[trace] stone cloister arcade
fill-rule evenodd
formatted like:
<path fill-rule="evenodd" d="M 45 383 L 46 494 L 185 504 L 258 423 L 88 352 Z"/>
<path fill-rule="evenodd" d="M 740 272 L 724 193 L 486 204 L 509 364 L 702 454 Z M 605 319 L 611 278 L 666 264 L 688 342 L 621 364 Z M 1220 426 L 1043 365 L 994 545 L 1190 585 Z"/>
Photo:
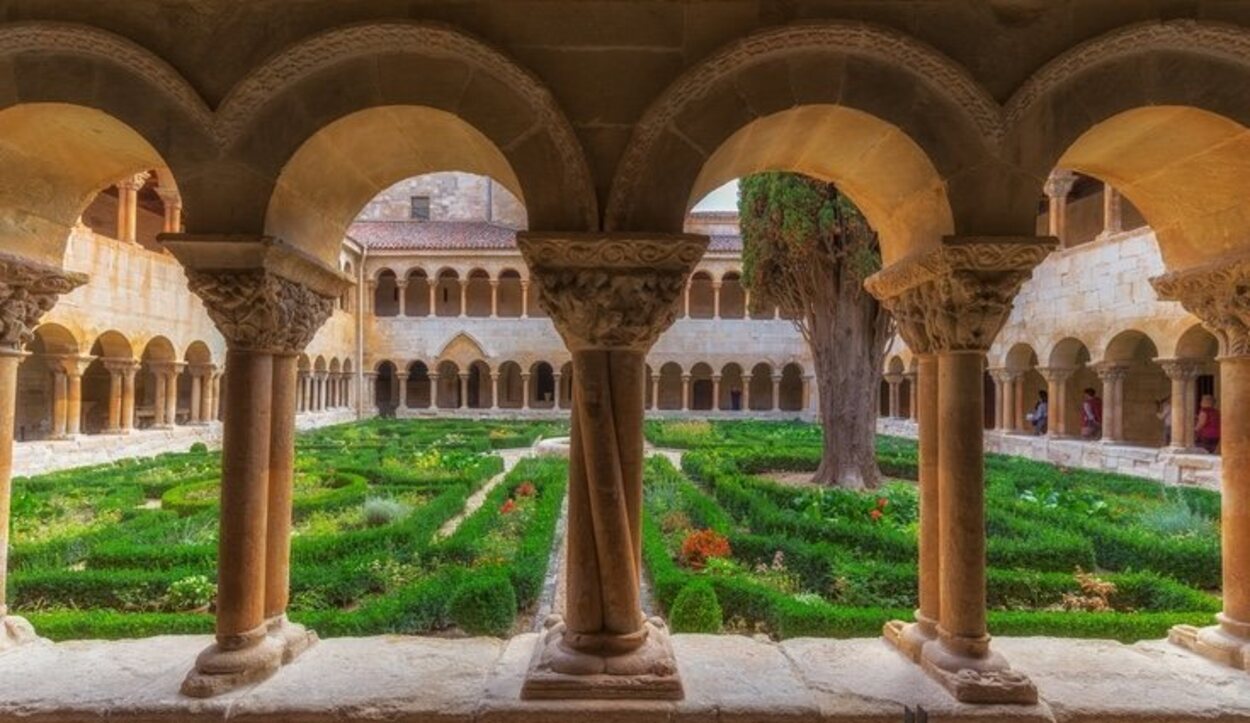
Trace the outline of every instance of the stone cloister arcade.
<path fill-rule="evenodd" d="M 618 7 L 589 8 L 599 22 L 571 22 L 571 4 L 479 3 L 448 9 L 438 22 L 377 20 L 375 2 L 340 12 L 326 1 L 279 20 L 229 27 L 212 14 L 174 30 L 142 15 L 117 14 L 108 30 L 83 23 L 97 14 L 58 3 L 16 7 L 0 30 L 0 58 L 11 81 L 0 86 L 0 154 L 9 183 L 0 185 L 0 340 L 0 440 L 13 438 L 19 369 L 44 315 L 86 279 L 63 267 L 67 238 L 92 193 L 150 168 L 170 168 L 183 198 L 183 231 L 160 234 L 228 346 L 221 392 L 224 444 L 215 641 L 193 662 L 181 691 L 200 698 L 298 672 L 316 638 L 287 619 L 293 438 L 301 354 L 355 280 L 339 270 L 343 231 L 368 198 L 398 178 L 452 168 L 491 176 L 523 200 L 531 228 L 517 239 L 539 301 L 569 349 L 573 390 L 566 613 L 550 622 L 512 699 L 598 699 L 555 714 L 585 716 L 620 708 L 619 697 L 677 700 L 708 679 L 683 665 L 661 619 L 641 615 L 639 504 L 647 353 L 681 311 L 688 282 L 709 240 L 681 229 L 692 202 L 731 179 L 766 169 L 795 170 L 840 184 L 880 234 L 884 266 L 866 285 L 895 315 L 903 339 L 916 356 L 915 401 L 920 447 L 920 604 L 913 620 L 887 626 L 886 637 L 962 704 L 1015 704 L 1044 720 L 1037 698 L 1065 694 L 1034 685 L 1027 646 L 1008 663 L 986 628 L 983 442 L 986 360 L 1027 278 L 1056 252 L 1058 240 L 1036 229 L 1037 206 L 1053 168 L 1069 169 L 1114 185 L 1154 229 L 1165 270 L 1150 281 L 1158 297 L 1185 305 L 1219 341 L 1219 389 L 1225 409 L 1250 408 L 1250 209 L 1242 197 L 1250 179 L 1250 95 L 1237 92 L 1250 76 L 1250 30 L 1250 8 L 1239 2 L 1218 21 L 1162 19 L 1130 3 L 1092 10 L 1062 3 L 1073 22 L 1062 32 L 1034 28 L 1048 43 L 1024 42 L 1047 7 L 1032 3 L 940 4 L 933 11 L 946 22 L 919 22 L 868 9 L 869 20 L 838 18 L 839 2 L 799 19 L 780 9 L 738 21 L 704 7 L 707 33 L 682 32 L 689 4 L 641 3 L 645 18 Z M 1210 628 L 1174 630 L 1173 641 L 1228 667 L 1250 668 L 1250 425 L 1230 413 L 1223 438 L 1223 612 Z M 1160 352 L 1133 335 L 1106 347 L 1116 363 L 1135 365 Z M 1 648 L 28 641 L 33 634 L 17 616 L 5 615 Z M 7 534 L 9 447 L 0 454 L 0 534 Z M 152 399 L 164 378 L 166 421 L 174 383 L 158 369 Z M 176 362 L 171 346 L 152 350 L 151 363 Z M 647 73 L 638 64 L 655 55 L 675 57 Z M 0 657 L 0 665 L 33 653 L 22 645 Z M 571 57 L 543 60 L 551 46 Z M 1002 37 L 974 48 L 967 38 Z"/>

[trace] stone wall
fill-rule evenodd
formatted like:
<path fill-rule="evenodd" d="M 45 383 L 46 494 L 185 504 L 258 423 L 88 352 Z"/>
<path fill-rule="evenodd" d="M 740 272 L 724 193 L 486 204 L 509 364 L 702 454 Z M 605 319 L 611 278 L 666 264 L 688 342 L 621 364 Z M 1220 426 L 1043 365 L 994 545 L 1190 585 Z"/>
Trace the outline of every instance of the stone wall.
<path fill-rule="evenodd" d="M 524 206 L 513 193 L 499 183 L 481 175 L 455 172 L 427 174 L 403 180 L 387 188 L 368 203 L 358 216 L 358 220 L 412 221 L 413 197 L 425 197 L 429 199 L 429 221 L 487 221 L 515 229 L 524 229 L 527 224 Z"/>

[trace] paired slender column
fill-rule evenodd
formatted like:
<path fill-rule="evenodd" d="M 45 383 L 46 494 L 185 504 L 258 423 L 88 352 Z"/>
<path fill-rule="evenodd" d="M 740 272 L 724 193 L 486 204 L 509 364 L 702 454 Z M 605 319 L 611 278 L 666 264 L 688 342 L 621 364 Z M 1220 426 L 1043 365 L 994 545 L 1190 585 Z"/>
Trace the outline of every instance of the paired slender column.
<path fill-rule="evenodd" d="M 467 317 L 467 291 L 469 283 L 469 279 L 459 279 L 459 296 L 460 304 L 458 316 L 462 318 Z"/>
<path fill-rule="evenodd" d="M 134 428 L 136 403 L 136 377 L 142 365 L 139 361 L 135 360 L 125 364 L 123 369 L 122 384 L 121 433 L 128 433 Z"/>
<path fill-rule="evenodd" d="M 522 279 L 520 283 L 521 285 L 521 318 L 528 318 L 529 314 L 529 293 L 530 281 L 527 279 Z"/>
<path fill-rule="evenodd" d="M 166 386 L 166 412 L 165 414 L 167 426 L 172 427 L 176 426 L 177 405 L 178 397 L 177 382 L 180 371 L 183 364 L 175 362 L 165 374 L 164 379 Z"/>
<path fill-rule="evenodd" d="M 137 239 L 137 193 L 146 183 L 150 174 L 146 172 L 142 172 L 128 177 L 118 183 L 118 240 L 127 243 L 135 243 Z"/>
<path fill-rule="evenodd" d="M 1120 443 L 1124 441 L 1123 409 L 1124 383 L 1129 371 L 1127 366 L 1116 362 L 1103 362 L 1093 367 L 1103 384 L 1103 404 L 1102 441 L 1108 443 Z"/>
<path fill-rule="evenodd" d="M 58 360 L 52 370 L 52 420 L 51 439 L 64 439 L 67 435 L 66 427 L 68 387 L 67 375 L 64 368 L 60 364 Z"/>
<path fill-rule="evenodd" d="M 911 421 L 918 421 L 919 416 L 918 411 L 918 401 L 919 397 L 918 382 L 918 370 L 905 373 L 904 376 L 908 381 L 909 398 L 908 417 Z"/>
<path fill-rule="evenodd" d="M 780 393 L 780 387 L 783 377 L 781 374 L 776 374 L 771 377 L 772 385 L 772 403 L 771 408 L 775 411 L 781 410 Z"/>
<path fill-rule="evenodd" d="M 45 313 L 53 307 L 59 298 L 87 281 L 87 276 L 0 253 L 0 651 L 37 640 L 34 630 L 25 619 L 8 614 L 7 581 L 10 521 L 12 461 L 19 364 L 26 354 L 21 348 L 35 338 L 33 331 Z"/>
<path fill-rule="evenodd" d="M 430 409 L 438 409 L 438 400 L 437 398 L 439 374 L 436 372 L 428 372 L 429 381 Z"/>
<path fill-rule="evenodd" d="M 204 398 L 203 380 L 204 376 L 202 372 L 197 369 L 192 372 L 191 377 L 189 423 L 197 425 L 203 422 L 200 411 L 203 398 Z"/>
<path fill-rule="evenodd" d="M 901 418 L 901 401 L 900 396 L 903 377 L 901 374 L 888 374 L 884 377 L 888 387 L 888 416 L 893 419 Z"/>
<path fill-rule="evenodd" d="M 906 343 L 919 354 L 921 462 L 921 607 L 915 624 L 887 624 L 886 635 L 960 701 L 971 703 L 1037 703 L 1036 687 L 991 649 L 986 620 L 986 549 L 983 426 L 985 354 L 1009 314 L 1015 294 L 1034 268 L 1055 245 L 1053 240 L 952 237 L 932 251 L 898 262 L 871 277 L 865 287 L 893 313 Z M 936 526 L 930 512 L 937 507 Z M 931 483 L 936 474 L 936 494 Z"/>
<path fill-rule="evenodd" d="M 687 374 L 683 374 L 681 378 L 682 382 L 682 411 L 689 411 L 692 407 L 693 388 L 691 375 Z"/>
<path fill-rule="evenodd" d="M 82 411 L 82 379 L 88 365 L 93 361 L 93 357 L 75 357 L 64 358 L 61 362 L 66 374 L 67 387 L 66 408 L 66 436 L 72 438 L 77 436 L 81 433 Z"/>
<path fill-rule="evenodd" d="M 643 618 L 640 599 L 644 389 L 647 351 L 675 319 L 682 288 L 707 245 L 707 237 L 683 235 L 646 237 L 630 234 L 585 234 L 551 235 L 520 233 L 517 243 L 539 286 L 540 301 L 572 353 L 574 398 L 571 425 L 566 592 L 566 615 L 548 618 L 522 689 L 522 698 L 682 698 L 683 690 L 666 629 L 660 618 Z"/>
<path fill-rule="evenodd" d="M 311 633 L 287 621 L 285 613 L 288 580 L 297 356 L 332 312 L 335 300 L 350 282 L 344 274 L 318 264 L 279 241 L 263 237 L 211 237 L 163 236 L 163 242 L 185 267 L 189 289 L 203 300 L 206 310 L 227 343 L 226 415 L 223 432 L 216 641 L 200 655 L 181 687 L 185 695 L 205 698 L 265 679 L 315 640 Z M 231 268 L 240 257 L 253 259 L 254 268 Z"/>
<path fill-rule="evenodd" d="M 1070 436 L 1067 427 L 1067 400 L 1068 382 L 1076 370 L 1071 368 L 1057 367 L 1037 369 L 1048 384 L 1047 395 L 1048 416 L 1047 423 L 1047 436 L 1056 439 Z"/>
<path fill-rule="evenodd" d="M 498 318 L 498 295 L 499 279 L 490 279 L 489 283 L 491 291 L 491 299 L 490 318 Z"/>
<path fill-rule="evenodd" d="M 456 408 L 468 408 L 468 399 L 467 388 L 469 376 L 469 372 L 460 372 L 458 375 L 458 396 Z"/>
<path fill-rule="evenodd" d="M 1119 233 L 1123 230 L 1122 211 L 1122 198 L 1119 192 L 1109 184 L 1104 184 L 1103 191 L 1103 228 L 1101 236 L 1109 236 Z"/>
<path fill-rule="evenodd" d="M 531 374 L 523 372 L 521 375 L 522 385 L 522 409 L 528 410 L 531 406 L 531 397 L 530 386 Z"/>
<path fill-rule="evenodd" d="M 1171 412 L 1170 424 L 1173 437 L 1168 441 L 1169 449 L 1175 452 L 1184 453 L 1195 451 L 1196 443 L 1195 437 L 1196 388 L 1196 380 L 1202 369 L 1200 361 L 1191 359 L 1164 359 L 1158 361 L 1171 382 L 1170 408 Z"/>
<path fill-rule="evenodd" d="M 721 296 L 722 282 L 718 280 L 712 282 L 714 308 L 713 309 L 713 318 L 718 320 L 721 316 Z"/>
<path fill-rule="evenodd" d="M 408 407 L 407 392 L 407 382 L 409 375 L 406 373 L 397 373 L 395 376 L 398 396 L 397 407 L 401 409 Z"/>
<path fill-rule="evenodd" d="M 659 408 L 660 380 L 661 378 L 659 373 L 653 373 L 651 381 L 652 387 L 651 401 L 652 400 L 651 408 L 658 410 Z"/>
<path fill-rule="evenodd" d="M 1077 175 L 1068 170 L 1054 169 L 1043 186 L 1044 192 L 1048 199 L 1048 231 L 1049 235 L 1060 239 L 1061 244 L 1066 246 L 1066 223 L 1067 199 L 1077 179 Z"/>
<path fill-rule="evenodd" d="M 1216 618 L 1217 625 L 1200 629 L 1186 624 L 1172 629 L 1169 639 L 1215 661 L 1250 671 L 1250 419 L 1244 411 L 1250 409 L 1250 254 L 1234 259 L 1222 259 L 1212 264 L 1167 274 L 1151 280 L 1161 300 L 1178 301 L 1220 337 L 1226 355 L 1219 359 L 1221 406 L 1226 412 L 1222 418 L 1220 446 L 1222 477 L 1221 489 L 1222 585 L 1223 610 Z"/>
<path fill-rule="evenodd" d="M 437 316 L 436 312 L 437 296 L 438 282 L 432 278 L 427 278 L 429 305 L 428 316 L 431 317 Z"/>
<path fill-rule="evenodd" d="M 182 212 L 182 199 L 176 190 L 158 186 L 156 192 L 162 201 L 164 213 L 162 229 L 164 233 L 181 233 L 182 222 L 181 218 Z"/>
<path fill-rule="evenodd" d="M 408 283 L 407 279 L 397 279 L 396 282 L 398 302 L 398 316 L 403 317 L 407 316 L 406 289 Z"/>
<path fill-rule="evenodd" d="M 493 411 L 499 409 L 499 397 L 500 389 L 499 387 L 500 373 L 496 371 L 490 372 L 491 386 L 491 402 L 490 409 Z"/>
<path fill-rule="evenodd" d="M 711 410 L 716 411 L 720 409 L 720 397 L 721 375 L 714 375 L 711 377 L 712 385 L 712 395 Z"/>
<path fill-rule="evenodd" d="M 109 434 L 121 433 L 123 372 L 121 365 L 125 363 L 110 359 L 105 359 L 103 365 L 110 376 L 107 419 L 105 432 Z"/>
<path fill-rule="evenodd" d="M 751 409 L 751 376 L 744 376 L 742 384 L 742 411 L 748 411 Z"/>

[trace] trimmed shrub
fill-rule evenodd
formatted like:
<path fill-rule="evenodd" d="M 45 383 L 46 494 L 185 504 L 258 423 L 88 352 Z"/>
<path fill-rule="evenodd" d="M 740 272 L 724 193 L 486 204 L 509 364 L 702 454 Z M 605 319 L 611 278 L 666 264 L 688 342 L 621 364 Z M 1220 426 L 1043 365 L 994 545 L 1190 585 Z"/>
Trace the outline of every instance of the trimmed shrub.
<path fill-rule="evenodd" d="M 705 580 L 696 580 L 684 586 L 678 594 L 670 612 L 670 624 L 674 632 L 683 633 L 717 633 L 721 631 L 723 613 L 714 588 Z"/>
<path fill-rule="evenodd" d="M 460 628 L 473 635 L 489 635 L 501 637 L 510 632 L 517 609 L 516 594 L 508 577 L 498 573 L 472 576 L 456 589 L 450 600 L 449 607 L 452 620 Z"/>
<path fill-rule="evenodd" d="M 396 500 L 385 498 L 370 498 L 365 500 L 363 507 L 363 516 L 365 523 L 368 527 L 379 527 L 393 523 L 407 516 L 410 511 L 406 505 Z"/>

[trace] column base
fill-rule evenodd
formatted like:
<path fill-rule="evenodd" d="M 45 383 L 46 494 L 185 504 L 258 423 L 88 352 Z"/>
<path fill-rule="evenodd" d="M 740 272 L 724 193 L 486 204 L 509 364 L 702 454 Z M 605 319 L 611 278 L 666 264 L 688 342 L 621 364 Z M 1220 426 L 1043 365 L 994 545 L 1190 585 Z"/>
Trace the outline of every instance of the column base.
<path fill-rule="evenodd" d="M 1221 613 L 1216 616 L 1219 624 L 1202 628 L 1189 625 L 1175 625 L 1169 632 L 1168 641 L 1190 650 L 1208 659 L 1239 669 L 1250 671 L 1250 624 L 1237 622 Z"/>
<path fill-rule="evenodd" d="M 1168 446 L 1161 449 L 1160 451 L 1166 454 L 1177 455 L 1209 455 L 1211 454 L 1201 447 L 1190 447 Z"/>
<path fill-rule="evenodd" d="M 1000 654 L 991 651 L 982 656 L 963 655 L 953 652 L 939 639 L 924 644 L 919 663 L 924 671 L 943 686 L 958 702 L 974 704 L 1009 704 L 1034 705 L 1038 703 L 1038 693 L 1036 687 L 1028 677 L 1014 670 Z"/>
<path fill-rule="evenodd" d="M 887 622 L 883 628 L 883 637 L 888 642 L 913 661 L 919 663 L 924 645 L 937 638 L 936 624 L 932 621 L 925 618 L 916 612 L 916 622 L 908 622 L 900 620 L 894 620 Z"/>
<path fill-rule="evenodd" d="M 319 641 L 316 632 L 307 629 L 302 625 L 290 622 L 288 617 L 284 614 L 270 619 L 267 624 L 268 633 L 269 637 L 278 641 L 283 646 L 282 665 L 288 664 Z"/>
<path fill-rule="evenodd" d="M 521 694 L 523 700 L 613 699 L 649 700 L 681 700 L 685 695 L 666 626 L 661 619 L 653 617 L 644 622 L 642 633 L 646 638 L 640 647 L 615 655 L 599 655 L 578 651 L 568 646 L 564 640 L 566 626 L 560 614 L 547 617 L 544 630 L 536 646 Z"/>
<path fill-rule="evenodd" d="M 227 642 L 218 640 L 198 656 L 193 670 L 189 672 L 181 687 L 182 694 L 190 697 L 205 698 L 216 696 L 247 685 L 265 680 L 279 670 L 283 662 L 284 648 L 283 643 L 267 634 L 267 625 L 237 636 Z"/>
<path fill-rule="evenodd" d="M 33 627 L 25 618 L 19 616 L 0 614 L 0 651 L 4 651 L 9 649 L 36 642 L 40 640 Z"/>

